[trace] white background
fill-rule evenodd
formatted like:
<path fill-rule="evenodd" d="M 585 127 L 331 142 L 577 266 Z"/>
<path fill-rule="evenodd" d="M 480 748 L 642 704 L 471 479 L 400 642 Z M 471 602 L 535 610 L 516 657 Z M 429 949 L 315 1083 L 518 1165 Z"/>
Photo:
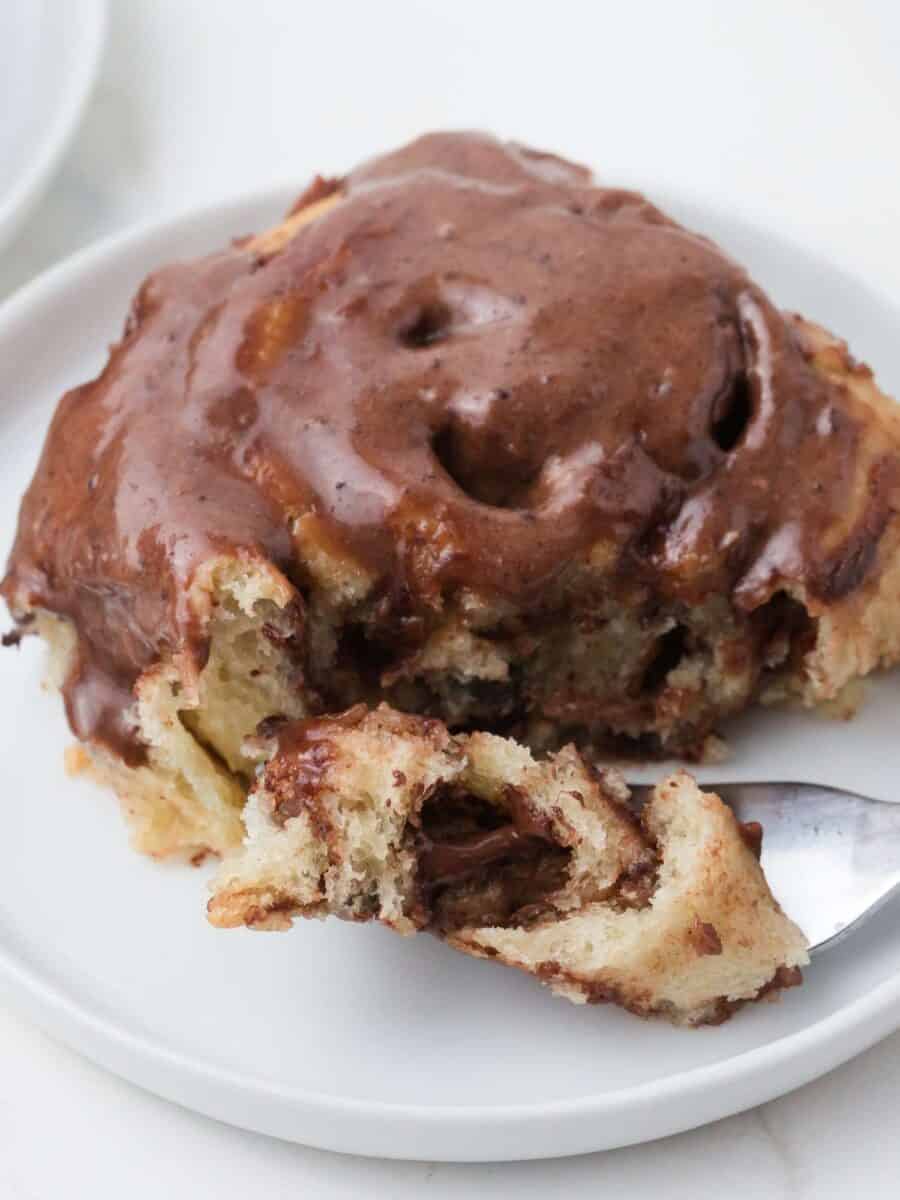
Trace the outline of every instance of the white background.
<path fill-rule="evenodd" d="M 900 10 L 888 0 L 770 0 L 747 3 L 647 0 L 587 3 L 470 0 L 318 0 L 113 0 L 110 38 L 101 78 L 80 133 L 48 197 L 0 258 L 0 297 L 87 242 L 115 230 L 269 184 L 335 170 L 431 127 L 482 127 L 588 160 L 608 180 L 695 193 L 817 249 L 887 293 L 900 298 Z M 622 1194 L 633 1200 L 719 1194 L 734 1199 L 900 1195 L 900 1035 L 831 1076 L 765 1108 L 665 1142 L 578 1160 L 493 1167 L 432 1166 L 345 1159 L 245 1134 L 184 1112 L 103 1074 L 0 1009 L 0 1200 L 235 1197 L 580 1197 Z"/>

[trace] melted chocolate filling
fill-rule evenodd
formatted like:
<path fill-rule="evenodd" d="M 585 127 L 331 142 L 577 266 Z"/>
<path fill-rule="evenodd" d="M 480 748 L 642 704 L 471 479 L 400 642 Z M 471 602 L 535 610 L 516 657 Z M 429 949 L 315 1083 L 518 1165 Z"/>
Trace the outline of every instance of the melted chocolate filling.
<path fill-rule="evenodd" d="M 571 852 L 554 841 L 547 822 L 533 816 L 522 793 L 511 787 L 505 788 L 502 806 L 455 787 L 439 788 L 424 804 L 417 839 L 420 893 L 432 927 L 444 932 L 470 924 L 511 925 L 533 920 L 548 908 L 549 898 L 564 885 Z"/>

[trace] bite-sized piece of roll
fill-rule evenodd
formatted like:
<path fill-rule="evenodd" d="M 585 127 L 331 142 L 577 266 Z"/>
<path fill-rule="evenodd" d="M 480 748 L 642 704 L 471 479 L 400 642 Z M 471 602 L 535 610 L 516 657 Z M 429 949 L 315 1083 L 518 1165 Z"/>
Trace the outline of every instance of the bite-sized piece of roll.
<path fill-rule="evenodd" d="M 573 740 L 588 752 L 623 747 L 632 755 L 707 755 L 724 720 L 756 701 L 832 701 L 851 680 L 900 657 L 900 417 L 842 343 L 804 319 L 780 312 L 739 266 L 706 239 L 681 228 L 638 194 L 595 186 L 584 167 L 475 134 L 434 134 L 307 191 L 283 224 L 197 261 L 164 266 L 145 282 L 102 374 L 62 398 L 27 496 L 2 589 L 21 632 L 40 631 L 52 641 L 72 728 L 125 803 L 140 847 L 156 854 L 236 845 L 252 766 L 240 748 L 261 718 L 338 711 L 362 700 L 439 718 L 454 727 L 512 734 L 539 751 Z"/>
<path fill-rule="evenodd" d="M 616 771 L 591 768 L 571 746 L 542 762 L 517 743 L 488 734 L 453 737 L 439 721 L 359 706 L 339 716 L 287 723 L 255 746 L 266 758 L 247 804 L 245 845 L 224 861 L 214 882 L 209 914 L 214 925 L 286 929 L 294 917 L 335 915 L 353 921 L 378 920 L 404 934 L 428 929 L 458 949 L 522 968 L 574 1002 L 615 1002 L 642 1016 L 658 1015 L 683 1025 L 721 1021 L 743 1003 L 798 983 L 807 958 L 804 936 L 782 912 L 769 891 L 753 847 L 729 809 L 682 772 L 659 784 L 638 821 L 627 807 L 628 789 Z"/>

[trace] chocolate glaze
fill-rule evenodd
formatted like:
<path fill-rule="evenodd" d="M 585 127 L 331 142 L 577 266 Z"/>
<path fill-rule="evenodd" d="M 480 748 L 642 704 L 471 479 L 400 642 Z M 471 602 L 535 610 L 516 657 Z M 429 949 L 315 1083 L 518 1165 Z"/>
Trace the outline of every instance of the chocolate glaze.
<path fill-rule="evenodd" d="M 320 794 L 324 778 L 335 761 L 335 734 L 356 728 L 368 713 L 365 705 L 358 705 L 342 713 L 323 718 L 288 721 L 272 732 L 278 751 L 267 764 L 265 770 L 266 789 L 272 798 L 272 816 L 280 825 L 306 811 L 309 815 L 317 836 L 327 841 L 330 833 L 330 823 L 326 806 L 322 802 Z M 265 736 L 269 731 L 264 729 L 261 734 Z"/>
<path fill-rule="evenodd" d="M 613 570 L 642 576 L 663 595 L 692 600 L 716 590 L 750 611 L 790 581 L 834 597 L 860 584 L 888 514 L 880 484 L 846 545 L 827 545 L 821 534 L 848 508 L 860 431 L 843 394 L 812 370 L 786 321 L 741 269 L 705 239 L 681 229 L 635 193 L 594 187 L 586 170 L 554 157 L 475 135 L 438 133 L 371 162 L 340 181 L 316 181 L 302 203 L 321 202 L 337 188 L 343 196 L 269 258 L 246 239 L 199 262 L 167 266 L 146 280 L 100 378 L 63 396 L 21 511 L 18 534 L 2 589 L 17 614 L 35 605 L 73 618 L 79 634 L 80 661 L 67 687 L 68 715 L 78 735 L 104 739 L 134 759 L 139 753 L 121 713 L 137 675 L 167 652 L 206 653 L 186 591 L 200 564 L 224 550 L 272 559 L 301 589 L 308 582 L 292 538 L 296 517 L 315 512 L 333 543 L 377 571 L 389 605 L 427 626 L 440 602 L 461 587 L 527 607 L 599 538 L 611 547 Z"/>

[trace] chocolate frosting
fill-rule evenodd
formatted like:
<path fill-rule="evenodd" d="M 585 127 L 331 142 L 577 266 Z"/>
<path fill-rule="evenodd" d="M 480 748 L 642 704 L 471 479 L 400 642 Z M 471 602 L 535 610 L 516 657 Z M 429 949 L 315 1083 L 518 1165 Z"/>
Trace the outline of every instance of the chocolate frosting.
<path fill-rule="evenodd" d="M 639 575 L 664 594 L 690 600 L 716 589 L 750 610 L 790 580 L 829 596 L 849 591 L 865 573 L 886 516 L 875 497 L 849 543 L 834 548 L 822 535 L 846 511 L 855 479 L 859 428 L 839 390 L 812 369 L 785 318 L 718 247 L 667 219 L 639 194 L 593 186 L 588 171 L 555 157 L 472 134 L 437 134 L 370 162 L 339 182 L 317 182 L 302 203 L 341 195 L 274 255 L 247 239 L 197 262 L 167 266 L 148 279 L 101 376 L 62 397 L 24 505 L 3 591 L 18 614 L 35 605 L 73 618 L 79 634 L 80 663 L 66 691 L 75 731 L 134 753 L 120 717 L 136 675 L 168 652 L 204 653 L 203 633 L 186 597 L 197 568 L 215 554 L 239 552 L 272 560 L 301 590 L 309 583 L 293 538 L 297 517 L 315 512 L 335 545 L 376 573 L 390 605 L 427 617 L 461 587 L 526 608 L 573 562 L 601 541 L 611 570 Z"/>

